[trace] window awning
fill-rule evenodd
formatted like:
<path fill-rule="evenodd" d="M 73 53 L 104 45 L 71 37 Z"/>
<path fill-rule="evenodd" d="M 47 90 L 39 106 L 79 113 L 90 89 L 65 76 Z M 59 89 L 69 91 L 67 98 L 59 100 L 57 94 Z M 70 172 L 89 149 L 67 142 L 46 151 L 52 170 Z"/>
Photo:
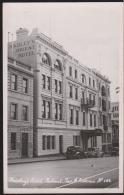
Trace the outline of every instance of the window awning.
<path fill-rule="evenodd" d="M 103 133 L 102 129 L 96 128 L 98 129 L 88 130 L 81 130 L 81 135 L 86 134 L 90 136 L 94 135 L 99 136 L 103 134 Z"/>

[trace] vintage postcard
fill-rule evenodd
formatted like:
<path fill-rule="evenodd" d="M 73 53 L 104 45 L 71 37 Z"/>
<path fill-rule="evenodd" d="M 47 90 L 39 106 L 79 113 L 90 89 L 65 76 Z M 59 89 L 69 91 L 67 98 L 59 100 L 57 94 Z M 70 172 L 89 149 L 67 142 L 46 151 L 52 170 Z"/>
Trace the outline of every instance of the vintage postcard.
<path fill-rule="evenodd" d="M 36 193 L 77 193 L 123 193 L 123 140 L 124 136 L 123 129 L 123 3 L 118 3 L 3 3 L 3 86 L 4 124 L 3 128 L 4 168 L 4 193 L 11 194 Z"/>

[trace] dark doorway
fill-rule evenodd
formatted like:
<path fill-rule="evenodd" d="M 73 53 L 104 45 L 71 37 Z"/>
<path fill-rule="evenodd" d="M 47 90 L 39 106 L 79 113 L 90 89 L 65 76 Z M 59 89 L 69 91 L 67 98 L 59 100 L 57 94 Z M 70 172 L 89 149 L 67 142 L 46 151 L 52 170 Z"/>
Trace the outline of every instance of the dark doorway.
<path fill-rule="evenodd" d="M 62 155 L 63 152 L 63 135 L 60 135 L 59 138 L 59 150 Z"/>
<path fill-rule="evenodd" d="M 28 157 L 28 133 L 22 133 L 22 156 L 23 158 Z"/>

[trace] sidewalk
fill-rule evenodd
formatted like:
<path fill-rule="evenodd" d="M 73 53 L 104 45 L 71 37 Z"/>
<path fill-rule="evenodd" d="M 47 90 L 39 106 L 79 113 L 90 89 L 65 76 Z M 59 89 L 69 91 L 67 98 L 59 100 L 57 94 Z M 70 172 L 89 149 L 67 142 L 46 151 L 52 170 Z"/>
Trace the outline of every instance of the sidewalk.
<path fill-rule="evenodd" d="M 47 155 L 39 157 L 29 158 L 14 159 L 10 159 L 8 160 L 8 164 L 13 164 L 28 163 L 38 162 L 51 161 L 60 160 L 64 160 L 67 158 L 62 154 L 57 154 L 53 155 Z"/>

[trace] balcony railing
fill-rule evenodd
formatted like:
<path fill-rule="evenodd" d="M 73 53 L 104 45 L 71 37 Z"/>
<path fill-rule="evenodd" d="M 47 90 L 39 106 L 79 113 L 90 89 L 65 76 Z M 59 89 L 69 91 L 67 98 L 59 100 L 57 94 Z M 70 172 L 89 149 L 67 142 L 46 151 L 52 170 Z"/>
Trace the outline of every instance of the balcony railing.
<path fill-rule="evenodd" d="M 86 109 L 94 107 L 95 103 L 95 101 L 93 100 L 91 100 L 87 98 L 82 98 L 81 101 L 81 107 L 82 111 L 84 107 Z"/>

